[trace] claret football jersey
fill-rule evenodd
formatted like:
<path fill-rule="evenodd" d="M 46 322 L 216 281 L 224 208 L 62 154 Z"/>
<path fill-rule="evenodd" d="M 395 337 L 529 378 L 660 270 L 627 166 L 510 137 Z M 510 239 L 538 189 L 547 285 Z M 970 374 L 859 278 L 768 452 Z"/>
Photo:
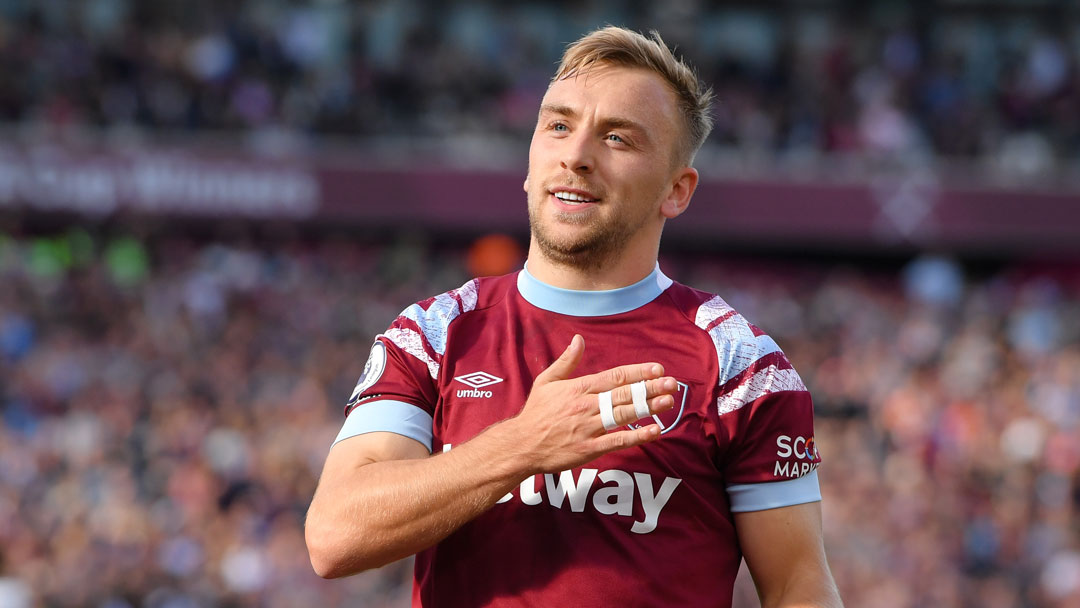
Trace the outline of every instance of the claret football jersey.
<path fill-rule="evenodd" d="M 437 455 L 465 443 L 491 425 L 519 413 L 535 377 L 562 353 L 576 332 L 585 338 L 585 354 L 575 373 L 584 375 L 625 364 L 657 361 L 679 382 L 675 408 L 654 417 L 663 431 L 658 441 L 604 455 L 573 470 L 551 471 L 525 479 L 493 507 L 416 557 L 414 606 L 729 606 L 741 557 L 732 513 L 761 510 L 821 500 L 815 471 L 821 461 L 814 441 L 812 401 L 803 383 L 775 342 L 716 296 L 675 283 L 657 269 L 637 284 L 610 291 L 571 291 L 544 284 L 524 270 L 501 277 L 475 279 L 457 289 L 408 307 L 376 341 L 348 405 L 339 441 L 367 432 L 388 431 L 416 439 Z"/>

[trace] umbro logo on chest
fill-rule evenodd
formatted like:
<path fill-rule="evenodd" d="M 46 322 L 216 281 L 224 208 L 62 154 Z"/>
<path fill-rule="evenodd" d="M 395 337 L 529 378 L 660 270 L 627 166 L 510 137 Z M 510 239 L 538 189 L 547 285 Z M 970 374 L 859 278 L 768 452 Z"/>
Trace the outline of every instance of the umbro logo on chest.
<path fill-rule="evenodd" d="M 471 388 L 465 389 L 458 388 L 456 396 L 460 398 L 491 398 L 494 393 L 490 390 L 482 390 L 486 387 L 503 382 L 503 379 L 483 371 L 478 371 L 455 377 L 454 381 L 464 384 Z"/>

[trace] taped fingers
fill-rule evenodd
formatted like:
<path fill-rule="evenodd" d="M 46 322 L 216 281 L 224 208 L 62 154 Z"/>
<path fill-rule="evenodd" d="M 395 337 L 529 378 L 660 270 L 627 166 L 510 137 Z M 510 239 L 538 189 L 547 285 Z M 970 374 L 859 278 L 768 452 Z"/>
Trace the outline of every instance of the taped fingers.
<path fill-rule="evenodd" d="M 636 382 L 621 386 L 611 391 L 613 402 L 616 408 L 623 405 L 634 405 L 633 412 L 641 414 L 640 418 L 653 412 L 645 413 L 644 408 L 638 409 L 642 404 L 646 404 L 664 395 L 671 395 L 678 391 L 678 385 L 674 378 L 665 377 L 652 380 Z"/>
<path fill-rule="evenodd" d="M 647 402 L 647 389 L 645 380 L 631 384 L 630 388 L 635 415 L 639 419 L 652 415 Z"/>
<path fill-rule="evenodd" d="M 674 400 L 671 396 L 678 384 L 671 378 L 662 378 L 651 381 L 640 381 L 598 394 L 600 418 L 605 430 L 609 432 L 621 426 L 649 417 L 674 405 Z"/>
<path fill-rule="evenodd" d="M 606 431 L 611 431 L 619 426 L 616 422 L 614 416 L 612 399 L 612 395 L 611 391 L 605 391 L 598 394 L 599 402 L 599 410 L 602 423 Z"/>

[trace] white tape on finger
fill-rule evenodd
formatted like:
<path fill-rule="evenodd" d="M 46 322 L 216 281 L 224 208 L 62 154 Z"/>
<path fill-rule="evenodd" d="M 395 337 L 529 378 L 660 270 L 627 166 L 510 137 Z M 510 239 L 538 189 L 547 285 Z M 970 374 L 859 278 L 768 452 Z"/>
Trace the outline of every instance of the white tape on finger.
<path fill-rule="evenodd" d="M 598 395 L 599 401 L 599 407 L 601 420 L 606 431 L 611 431 L 618 427 L 615 421 L 613 411 L 612 396 L 611 391 L 604 391 Z"/>
<path fill-rule="evenodd" d="M 645 418 L 651 415 L 647 401 L 647 391 L 645 381 L 634 382 L 630 387 L 635 414 L 638 419 Z"/>

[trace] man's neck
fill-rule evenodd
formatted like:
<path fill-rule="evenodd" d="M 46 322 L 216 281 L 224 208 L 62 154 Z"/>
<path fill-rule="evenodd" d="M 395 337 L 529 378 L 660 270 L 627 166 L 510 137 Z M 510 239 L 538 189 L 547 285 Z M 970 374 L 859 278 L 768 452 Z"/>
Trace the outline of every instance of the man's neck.
<path fill-rule="evenodd" d="M 567 289 L 590 291 L 615 289 L 632 285 L 642 280 L 654 270 L 657 262 L 656 251 L 635 255 L 626 252 L 613 258 L 610 262 L 591 268 L 585 269 L 554 262 L 541 253 L 536 245 L 532 243 L 527 260 L 529 273 L 537 279 L 551 286 Z"/>

